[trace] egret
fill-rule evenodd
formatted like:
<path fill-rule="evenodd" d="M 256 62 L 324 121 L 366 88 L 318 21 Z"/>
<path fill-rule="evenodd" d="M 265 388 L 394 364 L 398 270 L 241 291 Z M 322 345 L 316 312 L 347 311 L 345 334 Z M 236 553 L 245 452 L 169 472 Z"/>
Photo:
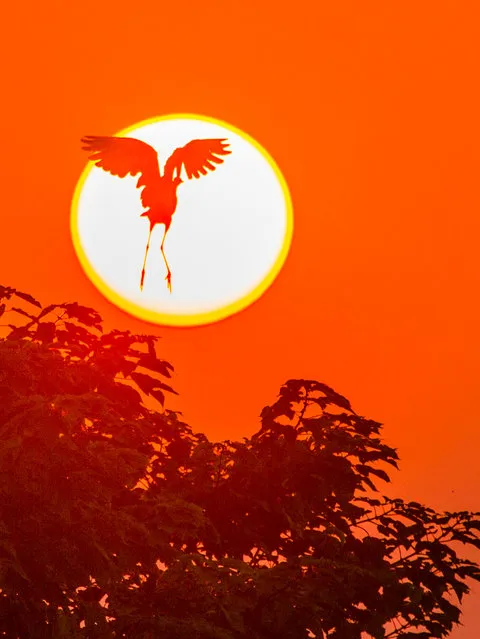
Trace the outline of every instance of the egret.
<path fill-rule="evenodd" d="M 140 195 L 141 203 L 146 210 L 141 213 L 141 217 L 147 217 L 150 224 L 140 281 L 140 290 L 143 290 L 146 264 L 152 232 L 157 224 L 164 224 L 164 233 L 161 245 L 161 251 L 167 271 L 166 279 L 168 288 L 171 293 L 171 271 L 164 250 L 165 237 L 170 227 L 177 205 L 177 187 L 183 183 L 181 172 L 183 166 L 188 179 L 201 177 L 214 170 L 225 161 L 220 156 L 230 155 L 229 144 L 226 139 L 194 139 L 182 147 L 176 148 L 164 164 L 162 176 L 156 150 L 148 144 L 135 138 L 115 136 L 86 136 L 81 139 L 83 145 L 82 149 L 89 153 L 89 159 L 98 167 L 114 176 L 122 178 L 128 175 L 134 176 L 138 175 L 137 188 L 143 187 Z"/>

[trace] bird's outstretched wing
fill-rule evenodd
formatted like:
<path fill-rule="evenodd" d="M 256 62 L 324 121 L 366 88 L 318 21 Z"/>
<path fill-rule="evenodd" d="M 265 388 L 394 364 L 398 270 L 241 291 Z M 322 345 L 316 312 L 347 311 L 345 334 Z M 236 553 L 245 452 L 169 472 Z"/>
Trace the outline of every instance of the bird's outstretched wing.
<path fill-rule="evenodd" d="M 137 187 L 145 185 L 153 179 L 159 179 L 160 176 L 157 153 L 154 148 L 142 141 L 132 138 L 123 137 L 91 136 L 84 136 L 81 141 L 83 145 L 82 149 L 89 152 L 89 158 L 95 165 L 112 174 L 122 178 L 129 174 L 133 176 L 141 174 L 137 183 Z"/>
<path fill-rule="evenodd" d="M 193 177 L 198 178 L 202 175 L 206 175 L 208 170 L 212 171 L 216 169 L 218 164 L 225 162 L 220 156 L 228 155 L 232 152 L 226 148 L 229 146 L 225 139 L 197 139 L 191 141 L 184 146 L 175 150 L 165 163 L 164 172 L 164 178 L 172 179 L 175 171 L 177 176 L 179 176 L 183 165 L 189 180 Z"/>

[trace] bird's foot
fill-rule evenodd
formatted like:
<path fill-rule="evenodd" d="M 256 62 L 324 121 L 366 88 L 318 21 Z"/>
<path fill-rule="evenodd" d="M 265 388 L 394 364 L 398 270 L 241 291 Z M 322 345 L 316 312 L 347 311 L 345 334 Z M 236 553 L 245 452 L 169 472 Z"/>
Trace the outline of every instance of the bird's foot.
<path fill-rule="evenodd" d="M 171 278 L 171 274 L 172 273 L 168 272 L 166 277 L 165 279 L 167 282 L 167 286 L 169 290 L 170 294 L 172 291 Z"/>

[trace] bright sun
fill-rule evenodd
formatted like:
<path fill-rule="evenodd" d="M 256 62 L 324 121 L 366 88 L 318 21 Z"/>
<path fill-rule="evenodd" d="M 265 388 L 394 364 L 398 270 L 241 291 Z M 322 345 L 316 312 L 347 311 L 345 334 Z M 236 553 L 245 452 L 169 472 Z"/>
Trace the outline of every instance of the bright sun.
<path fill-rule="evenodd" d="M 206 324 L 222 319 L 247 307 L 262 295 L 276 278 L 285 260 L 290 246 L 293 228 L 292 205 L 287 185 L 276 163 L 255 140 L 235 127 L 221 121 L 197 115 L 177 114 L 156 118 L 136 124 L 115 135 L 144 141 L 156 149 L 161 168 L 175 149 L 195 139 L 225 138 L 232 154 L 223 156 L 224 162 L 198 179 L 188 179 L 183 168 L 181 175 L 183 181 L 177 189 L 178 203 L 163 247 L 172 273 L 172 291 L 165 285 L 166 267 L 160 250 L 164 229 L 162 224 L 155 226 L 151 239 L 143 291 L 139 284 L 149 227 L 148 218 L 139 216 L 144 210 L 136 184 L 139 176 L 116 177 L 89 162 L 78 183 L 72 205 L 71 228 L 74 246 L 82 266 L 90 279 L 106 298 L 132 315 L 157 324 L 182 326 Z"/>

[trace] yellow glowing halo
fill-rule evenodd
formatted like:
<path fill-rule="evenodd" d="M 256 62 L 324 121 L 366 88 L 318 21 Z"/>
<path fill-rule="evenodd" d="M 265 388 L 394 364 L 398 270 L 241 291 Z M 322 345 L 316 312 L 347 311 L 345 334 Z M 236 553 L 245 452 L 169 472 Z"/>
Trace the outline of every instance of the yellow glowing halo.
<path fill-rule="evenodd" d="M 282 246 L 273 265 L 262 281 L 247 294 L 233 302 L 216 309 L 206 312 L 183 314 L 161 313 L 131 302 L 110 287 L 98 274 L 92 266 L 83 247 L 78 226 L 78 212 L 80 196 L 87 179 L 93 169 L 98 170 L 93 163 L 88 163 L 81 175 L 74 192 L 71 211 L 71 231 L 74 247 L 82 268 L 92 282 L 107 299 L 129 314 L 152 323 L 171 326 L 193 326 L 216 322 L 241 311 L 260 298 L 271 285 L 281 270 L 289 251 L 293 233 L 293 210 L 291 197 L 285 180 L 278 166 L 271 156 L 255 139 L 236 127 L 219 119 L 201 115 L 181 113 L 155 117 L 139 122 L 116 133 L 117 136 L 125 136 L 147 125 L 168 120 L 179 120 L 184 119 L 202 121 L 218 125 L 234 133 L 254 147 L 264 158 L 272 169 L 281 188 L 284 200 L 286 220 Z"/>

